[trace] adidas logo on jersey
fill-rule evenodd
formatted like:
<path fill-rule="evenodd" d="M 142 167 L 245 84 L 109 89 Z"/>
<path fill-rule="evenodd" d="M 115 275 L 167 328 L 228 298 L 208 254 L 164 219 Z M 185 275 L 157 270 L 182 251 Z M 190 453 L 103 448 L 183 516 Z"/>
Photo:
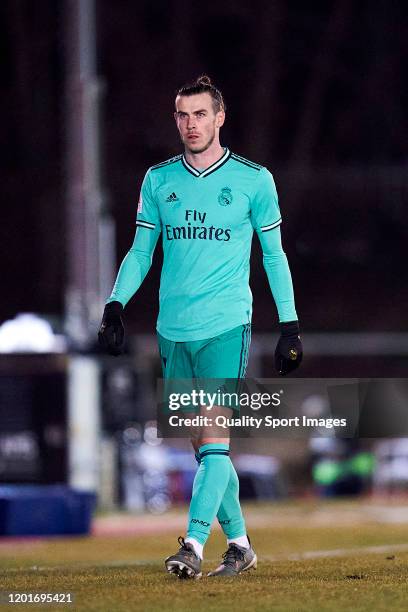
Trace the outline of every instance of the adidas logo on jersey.
<path fill-rule="evenodd" d="M 166 198 L 166 202 L 171 203 L 178 201 L 179 201 L 179 199 L 174 191 Z"/>

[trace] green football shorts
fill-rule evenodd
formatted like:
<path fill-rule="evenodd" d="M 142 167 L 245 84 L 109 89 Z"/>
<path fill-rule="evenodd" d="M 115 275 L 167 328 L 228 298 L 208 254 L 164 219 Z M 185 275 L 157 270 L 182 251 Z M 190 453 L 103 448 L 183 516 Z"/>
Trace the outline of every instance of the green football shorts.
<path fill-rule="evenodd" d="M 158 334 L 158 341 L 164 379 L 192 379 L 196 378 L 203 379 L 231 379 L 244 378 L 246 372 L 251 335 L 251 327 L 250 323 L 238 326 L 215 337 L 203 340 L 180 342 L 174 342 L 167 339 Z"/>

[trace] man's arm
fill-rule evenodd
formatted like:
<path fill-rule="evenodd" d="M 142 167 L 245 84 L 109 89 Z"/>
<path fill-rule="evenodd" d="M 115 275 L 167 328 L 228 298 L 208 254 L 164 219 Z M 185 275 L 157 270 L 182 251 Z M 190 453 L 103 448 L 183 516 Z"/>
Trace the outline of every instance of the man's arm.
<path fill-rule="evenodd" d="M 106 304 L 98 336 L 99 342 L 109 353 L 116 356 L 122 353 L 124 342 L 124 327 L 122 319 L 123 309 L 141 285 L 151 266 L 154 251 L 160 232 L 156 227 L 152 229 L 139 226 L 136 230 L 134 241 L 131 248 L 122 262 L 111 294 Z"/>
<path fill-rule="evenodd" d="M 107 302 L 118 301 L 124 307 L 140 287 L 151 266 L 154 251 L 160 233 L 160 229 L 149 229 L 138 225 L 132 246 L 122 262 L 111 294 Z"/>
<path fill-rule="evenodd" d="M 280 228 L 276 226 L 273 230 L 258 233 L 263 253 L 263 263 L 278 312 L 281 335 L 275 351 L 275 367 L 280 375 L 285 375 L 297 368 L 302 361 L 303 351 L 299 335 L 300 331 L 295 306 L 292 279 L 286 255 L 282 248 Z"/>
<path fill-rule="evenodd" d="M 147 171 L 142 186 L 139 200 L 136 224 L 136 232 L 133 244 L 123 261 L 121 265 L 111 294 L 106 304 L 98 336 L 100 344 L 111 354 L 118 355 L 122 352 L 124 341 L 124 327 L 122 319 L 123 309 L 140 286 L 150 268 L 155 247 L 161 231 L 161 223 L 158 208 L 155 200 L 151 172 Z"/>
<path fill-rule="evenodd" d="M 278 312 L 280 322 L 294 321 L 298 319 L 295 307 L 293 285 L 289 266 L 286 255 L 282 247 L 280 226 L 265 232 L 259 231 L 258 235 L 261 245 L 263 253 L 263 263 Z"/>
<path fill-rule="evenodd" d="M 302 359 L 302 345 L 300 340 L 298 319 L 295 307 L 292 281 L 288 261 L 282 247 L 280 230 L 281 218 L 276 187 L 272 176 L 266 168 L 262 168 L 255 183 L 254 192 L 251 203 L 251 216 L 252 224 L 259 237 L 263 252 L 263 261 L 279 316 L 280 337 L 275 352 L 275 367 L 280 375 L 285 375 L 299 366 Z"/>
<path fill-rule="evenodd" d="M 154 250 L 161 230 L 156 227 L 150 228 L 138 225 L 132 246 L 122 262 L 111 294 L 106 304 L 98 335 L 99 343 L 111 354 L 116 356 L 122 353 L 124 342 L 124 327 L 122 317 L 124 307 L 139 288 L 151 266 Z"/>

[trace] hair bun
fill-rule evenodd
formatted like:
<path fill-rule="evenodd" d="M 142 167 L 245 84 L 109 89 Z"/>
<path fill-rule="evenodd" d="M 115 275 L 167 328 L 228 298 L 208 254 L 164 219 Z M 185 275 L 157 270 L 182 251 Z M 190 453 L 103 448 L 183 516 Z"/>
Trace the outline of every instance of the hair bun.
<path fill-rule="evenodd" d="M 197 86 L 198 85 L 212 86 L 211 80 L 206 74 L 199 76 L 196 82 Z"/>
<path fill-rule="evenodd" d="M 225 112 L 226 106 L 222 94 L 215 85 L 213 85 L 210 78 L 206 74 L 202 74 L 194 81 L 184 85 L 177 90 L 176 96 L 191 96 L 206 93 L 211 95 L 214 112 L 217 113 L 221 110 Z"/>

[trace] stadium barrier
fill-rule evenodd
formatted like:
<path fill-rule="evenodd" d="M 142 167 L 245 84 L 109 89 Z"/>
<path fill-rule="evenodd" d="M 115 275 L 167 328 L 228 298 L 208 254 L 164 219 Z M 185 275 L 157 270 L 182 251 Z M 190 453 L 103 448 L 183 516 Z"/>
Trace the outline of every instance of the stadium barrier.
<path fill-rule="evenodd" d="M 92 514 L 96 504 L 96 495 L 90 492 L 78 491 L 66 486 L 58 485 L 11 485 L 7 486 L 0 486 L 0 536 L 86 535 L 90 532 Z"/>

